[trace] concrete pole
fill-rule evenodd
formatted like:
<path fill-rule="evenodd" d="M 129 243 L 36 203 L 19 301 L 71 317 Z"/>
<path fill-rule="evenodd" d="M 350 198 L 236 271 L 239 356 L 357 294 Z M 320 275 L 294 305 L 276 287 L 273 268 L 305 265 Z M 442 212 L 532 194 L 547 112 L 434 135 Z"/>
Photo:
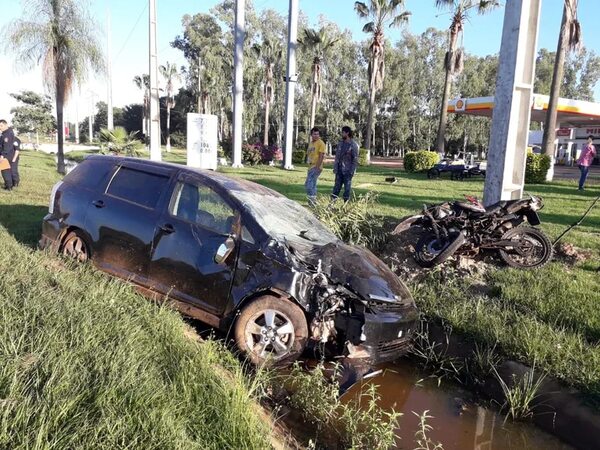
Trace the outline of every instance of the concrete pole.
<path fill-rule="evenodd" d="M 527 143 L 533 97 L 533 90 L 540 12 L 542 0 L 507 0 L 506 4 L 498 68 L 487 169 L 484 191 L 484 204 L 491 205 L 501 200 L 520 199 L 523 192 Z"/>
<path fill-rule="evenodd" d="M 284 148 L 284 169 L 289 170 L 294 168 L 292 162 L 293 142 L 294 120 L 294 112 L 295 90 L 297 80 L 296 67 L 296 59 L 297 37 L 298 20 L 299 0 L 289 0 L 288 30 L 288 53 L 286 77 L 286 106 L 285 115 Z"/>
<path fill-rule="evenodd" d="M 75 110 L 76 115 L 75 128 L 75 140 L 76 144 L 80 144 L 80 139 L 79 118 L 79 100 L 81 96 L 81 93 L 79 89 L 79 95 L 76 102 L 75 101 L 75 106 L 76 112 Z"/>
<path fill-rule="evenodd" d="M 243 167 L 242 160 L 242 130 L 243 108 L 243 52 L 245 33 L 245 0 L 236 0 L 235 6 L 234 51 L 234 75 L 233 98 L 233 158 L 232 167 L 237 168 Z"/>
<path fill-rule="evenodd" d="M 161 161 L 160 130 L 160 108 L 159 103 L 158 72 L 157 44 L 156 41 L 157 30 L 156 13 L 156 0 L 149 0 L 149 55 L 150 101 L 150 159 L 156 161 Z"/>
<path fill-rule="evenodd" d="M 94 94 L 90 92 L 90 113 L 88 117 L 88 142 L 91 143 L 93 142 L 93 123 L 95 110 L 94 99 Z"/>
<path fill-rule="evenodd" d="M 107 4 L 107 130 L 114 130 L 113 117 L 112 88 L 112 74 L 111 35 L 111 19 L 110 12 Z"/>

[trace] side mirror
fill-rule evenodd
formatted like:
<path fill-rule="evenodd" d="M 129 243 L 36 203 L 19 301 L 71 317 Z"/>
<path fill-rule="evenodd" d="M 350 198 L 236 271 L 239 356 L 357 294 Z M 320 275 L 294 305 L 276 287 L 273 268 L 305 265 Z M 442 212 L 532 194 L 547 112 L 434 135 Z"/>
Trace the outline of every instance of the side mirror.
<path fill-rule="evenodd" d="M 235 242 L 234 238 L 229 236 L 224 243 L 219 246 L 215 255 L 214 260 L 217 264 L 221 264 L 225 262 L 235 248 Z"/>

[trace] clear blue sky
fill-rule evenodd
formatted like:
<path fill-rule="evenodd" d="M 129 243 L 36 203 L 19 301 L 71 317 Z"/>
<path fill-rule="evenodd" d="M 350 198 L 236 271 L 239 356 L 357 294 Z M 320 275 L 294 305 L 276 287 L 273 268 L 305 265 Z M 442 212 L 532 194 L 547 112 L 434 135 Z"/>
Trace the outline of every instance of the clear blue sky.
<path fill-rule="evenodd" d="M 115 107 L 142 100 L 141 95 L 131 81 L 135 75 L 148 72 L 147 54 L 148 50 L 148 0 L 96 0 L 89 3 L 101 31 L 101 41 L 106 46 L 106 10 L 110 9 L 112 18 L 113 94 Z M 159 62 L 169 61 L 184 65 L 185 61 L 180 53 L 171 48 L 169 44 L 175 36 L 182 33 L 181 21 L 182 15 L 209 11 L 219 0 L 157 0 L 158 20 L 158 40 Z M 504 9 L 502 8 L 484 16 L 473 16 L 465 28 L 464 45 L 467 52 L 482 55 L 497 53 L 499 49 Z M 300 8 L 308 17 L 311 23 L 316 24 L 320 15 L 351 30 L 355 39 L 361 40 L 366 37 L 361 31 L 363 23 L 357 17 L 353 9 L 354 0 L 300 0 Z M 7 93 L 25 89 L 42 90 L 39 69 L 24 73 L 18 72 L 12 63 L 10 53 L 0 54 L 0 116 L 6 117 L 13 103 Z M 405 0 L 406 7 L 412 14 L 408 27 L 411 32 L 420 33 L 430 26 L 446 29 L 450 19 L 449 14 L 434 7 L 434 0 Z M 541 23 L 538 46 L 555 50 L 562 11 L 562 0 L 543 0 Z M 584 45 L 600 54 L 600 28 L 596 23 L 598 0 L 580 0 L 579 18 L 582 25 Z M 89 93 L 94 92 L 97 99 L 106 99 L 106 81 L 102 78 L 96 78 L 82 86 L 80 98 L 77 91 L 73 97 L 79 100 L 71 102 L 68 114 L 74 121 L 76 104 L 81 118 L 89 112 Z M 24 13 L 22 4 L 15 0 L 0 0 L 1 5 L 0 28 L 7 26 Z M 253 0 L 257 10 L 271 8 L 287 15 L 288 0 Z M 390 30 L 387 37 L 394 42 L 399 39 L 401 30 Z M 600 99 L 600 90 L 597 86 L 596 97 Z"/>

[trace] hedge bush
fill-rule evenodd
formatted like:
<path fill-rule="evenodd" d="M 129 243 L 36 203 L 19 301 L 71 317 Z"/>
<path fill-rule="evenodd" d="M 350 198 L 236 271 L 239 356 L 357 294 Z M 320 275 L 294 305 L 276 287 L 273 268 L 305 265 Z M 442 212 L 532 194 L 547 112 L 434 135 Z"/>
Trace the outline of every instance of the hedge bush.
<path fill-rule="evenodd" d="M 417 151 L 407 153 L 404 158 L 404 167 L 407 172 L 419 172 L 428 170 L 432 167 L 439 161 L 439 157 L 438 153 L 430 151 Z"/>
<path fill-rule="evenodd" d="M 242 162 L 244 165 L 253 166 L 259 164 L 262 160 L 262 154 L 260 146 L 249 144 L 244 144 L 242 147 Z"/>
<path fill-rule="evenodd" d="M 363 148 L 360 148 L 359 150 L 359 154 L 358 161 L 360 166 L 365 166 L 369 164 L 368 159 L 368 150 Z"/>
<path fill-rule="evenodd" d="M 293 151 L 292 156 L 292 163 L 295 164 L 302 164 L 306 163 L 306 151 L 304 150 L 298 150 L 298 149 Z"/>
<path fill-rule="evenodd" d="M 543 154 L 528 153 L 526 161 L 525 182 L 528 183 L 542 183 L 546 181 L 546 175 L 550 167 L 551 161 L 550 156 Z"/>

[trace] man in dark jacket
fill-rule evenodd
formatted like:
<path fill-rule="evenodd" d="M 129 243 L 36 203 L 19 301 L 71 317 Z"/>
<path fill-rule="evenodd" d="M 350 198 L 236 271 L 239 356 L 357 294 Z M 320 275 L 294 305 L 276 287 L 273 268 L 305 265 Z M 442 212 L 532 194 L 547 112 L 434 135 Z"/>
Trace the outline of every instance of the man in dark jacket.
<path fill-rule="evenodd" d="M 15 144 L 15 138 L 13 130 L 9 128 L 6 120 L 0 120 L 0 130 L 1 134 L 0 145 L 0 158 L 4 158 L 8 160 L 10 168 L 0 171 L 5 184 L 4 189 L 8 190 L 12 190 L 13 186 L 17 186 L 19 181 L 18 168 L 19 149 L 15 149 L 14 142 Z"/>
<path fill-rule="evenodd" d="M 343 184 L 344 187 L 343 198 L 346 203 L 349 200 L 351 192 L 351 183 L 358 164 L 358 157 L 359 151 L 357 143 L 352 138 L 352 130 L 347 126 L 342 127 L 342 139 L 337 146 L 333 171 L 335 175 L 335 182 L 331 198 L 333 200 L 337 199 L 340 193 Z"/>

